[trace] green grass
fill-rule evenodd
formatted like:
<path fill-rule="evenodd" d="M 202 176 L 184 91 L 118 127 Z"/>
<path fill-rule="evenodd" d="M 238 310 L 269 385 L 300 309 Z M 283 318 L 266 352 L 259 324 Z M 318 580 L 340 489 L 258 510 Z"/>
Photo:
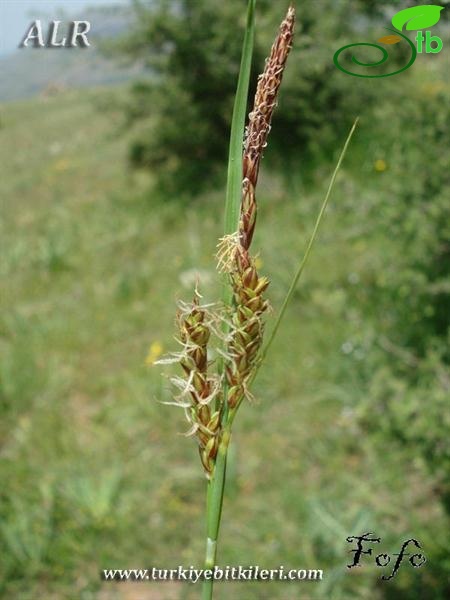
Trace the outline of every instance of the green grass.
<path fill-rule="evenodd" d="M 165 351 L 173 348 L 172 325 L 176 298 L 190 299 L 197 269 L 202 270 L 202 293 L 213 300 L 219 293 L 213 255 L 222 227 L 223 189 L 189 204 L 150 196 L 147 177 L 130 174 L 126 168 L 127 138 L 116 135 L 120 114 L 102 109 L 112 90 L 97 90 L 1 106 L 0 154 L 2 284 L 0 334 L 1 466 L 1 576 L 4 598 L 121 599 L 197 598 L 198 587 L 182 585 L 101 583 L 99 569 L 201 564 L 204 539 L 204 483 L 194 443 L 178 435 L 185 427 L 183 415 L 157 402 L 170 396 L 169 386 L 158 369 L 144 364 L 150 344 L 159 343 Z M 431 545 L 446 525 L 431 486 L 407 452 L 378 445 L 360 432 L 355 415 L 356 403 L 365 390 L 342 347 L 359 328 L 347 301 L 368 267 L 382 266 L 386 239 L 364 240 L 364 213 L 381 181 L 372 171 L 373 156 L 366 156 L 368 193 L 362 200 L 361 185 L 344 165 L 316 248 L 256 386 L 260 404 L 243 407 L 235 426 L 218 563 L 323 568 L 326 576 L 322 584 L 238 583 L 216 585 L 216 599 L 381 598 L 383 592 L 374 569 L 366 566 L 356 575 L 347 573 L 348 548 L 344 537 L 363 531 L 377 531 L 387 551 L 396 551 L 400 541 L 413 534 Z M 260 189 L 260 218 L 253 247 L 260 249 L 261 269 L 271 277 L 270 296 L 275 309 L 279 307 L 320 206 L 326 184 L 318 181 L 314 190 L 284 189 L 276 177 L 264 172 Z M 398 578 L 413 590 L 415 576 L 405 568 Z M 323 182 L 328 181 L 332 168 L 322 167 Z M 358 149 L 349 149 L 350 165 Z M 345 371 L 347 387 L 340 385 Z"/>

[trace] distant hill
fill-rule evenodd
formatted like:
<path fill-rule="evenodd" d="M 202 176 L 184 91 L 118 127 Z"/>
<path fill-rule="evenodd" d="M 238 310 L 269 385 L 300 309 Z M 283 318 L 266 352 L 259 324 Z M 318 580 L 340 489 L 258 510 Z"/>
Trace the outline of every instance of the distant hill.
<path fill-rule="evenodd" d="M 88 87 L 118 83 L 142 75 L 142 66 L 121 64 L 116 57 L 110 59 L 100 51 L 101 44 L 107 39 L 116 37 L 125 31 L 131 21 L 131 14 L 125 9 L 117 9 L 113 11 L 102 9 L 91 9 L 88 14 L 84 13 L 82 18 L 91 21 L 91 31 L 88 36 L 92 46 L 88 48 L 34 49 L 36 48 L 19 49 L 14 53 L 0 59 L 0 102 L 12 101 L 62 89 Z"/>

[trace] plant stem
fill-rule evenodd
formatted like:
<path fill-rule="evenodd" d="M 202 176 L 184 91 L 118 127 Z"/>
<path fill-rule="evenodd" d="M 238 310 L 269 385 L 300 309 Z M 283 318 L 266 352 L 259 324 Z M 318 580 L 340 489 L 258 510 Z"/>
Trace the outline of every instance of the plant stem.
<path fill-rule="evenodd" d="M 228 447 L 231 435 L 231 420 L 224 429 L 218 451 L 215 465 L 212 477 L 208 484 L 207 493 L 207 537 L 205 559 L 204 566 L 205 570 L 213 570 L 216 562 L 217 543 L 222 511 L 223 499 L 226 477 L 226 468 Z M 202 600 L 211 600 L 213 588 L 213 578 L 204 580 L 202 590 Z"/>
<path fill-rule="evenodd" d="M 224 413 L 224 429 L 216 460 L 214 471 L 211 479 L 208 484 L 207 495 L 207 539 L 205 561 L 205 569 L 214 569 L 216 562 L 217 542 L 220 524 L 225 484 L 227 455 L 233 421 L 241 401 L 232 410 Z M 337 176 L 349 144 L 358 123 L 358 117 L 354 123 L 346 140 L 331 178 L 327 191 L 316 221 L 304 255 L 297 269 L 283 303 L 274 327 L 268 341 L 264 347 L 250 383 L 253 383 L 260 366 L 264 359 L 275 337 L 287 307 L 292 297 L 293 293 L 307 262 L 325 212 Z M 202 594 L 202 600 L 211 600 L 213 588 L 213 579 L 204 579 Z"/>

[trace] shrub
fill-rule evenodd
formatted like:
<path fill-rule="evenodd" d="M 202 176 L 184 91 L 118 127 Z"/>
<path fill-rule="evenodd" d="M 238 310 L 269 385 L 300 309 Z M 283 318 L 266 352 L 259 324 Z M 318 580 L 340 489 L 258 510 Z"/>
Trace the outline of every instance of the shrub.
<path fill-rule="evenodd" d="M 193 194 L 223 179 L 221 175 L 225 164 L 235 82 L 241 49 L 241 36 L 235 33 L 244 27 L 243 0 L 177 0 L 157 0 L 148 8 L 138 3 L 138 17 L 135 29 L 120 45 L 120 52 L 144 60 L 151 73 L 148 79 L 134 85 L 126 109 L 129 121 L 137 131 L 129 152 L 132 164 L 149 169 L 157 175 L 160 183 L 171 192 L 189 189 Z M 369 20 L 363 16 L 376 16 L 375 3 L 356 0 L 347 0 L 338 3 L 327 0 L 323 2 L 298 3 L 297 44 L 293 50 L 292 69 L 287 75 L 274 130 L 270 155 L 277 164 L 277 156 L 283 155 L 283 164 L 288 171 L 301 160 L 303 174 L 308 164 L 331 155 L 336 147 L 336 139 L 343 139 L 356 115 L 370 109 L 382 92 L 383 83 L 346 76 L 333 65 L 332 57 L 337 48 L 364 35 Z M 258 30 L 253 65 L 253 87 L 256 83 L 256 75 L 262 68 L 265 49 L 270 45 L 270 36 L 276 25 L 280 6 L 268 0 L 258 2 Z"/>

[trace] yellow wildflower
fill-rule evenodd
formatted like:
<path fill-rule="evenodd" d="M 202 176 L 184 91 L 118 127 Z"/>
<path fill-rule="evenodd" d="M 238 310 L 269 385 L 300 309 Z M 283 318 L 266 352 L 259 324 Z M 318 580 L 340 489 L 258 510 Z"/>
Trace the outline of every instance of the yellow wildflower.
<path fill-rule="evenodd" d="M 63 158 L 59 160 L 54 164 L 54 168 L 55 170 L 60 172 L 65 171 L 69 168 L 69 161 L 66 159 Z"/>
<path fill-rule="evenodd" d="M 377 159 L 374 164 L 374 167 L 377 172 L 383 172 L 386 170 L 387 166 L 386 162 L 382 159 Z"/>
<path fill-rule="evenodd" d="M 441 81 L 436 81 L 434 82 L 428 82 L 424 83 L 421 87 L 422 92 L 427 96 L 433 97 L 435 96 L 445 89 L 445 83 Z"/>
<path fill-rule="evenodd" d="M 145 364 L 149 366 L 153 365 L 163 353 L 163 348 L 160 342 L 158 341 L 154 341 L 150 346 L 145 360 Z"/>

